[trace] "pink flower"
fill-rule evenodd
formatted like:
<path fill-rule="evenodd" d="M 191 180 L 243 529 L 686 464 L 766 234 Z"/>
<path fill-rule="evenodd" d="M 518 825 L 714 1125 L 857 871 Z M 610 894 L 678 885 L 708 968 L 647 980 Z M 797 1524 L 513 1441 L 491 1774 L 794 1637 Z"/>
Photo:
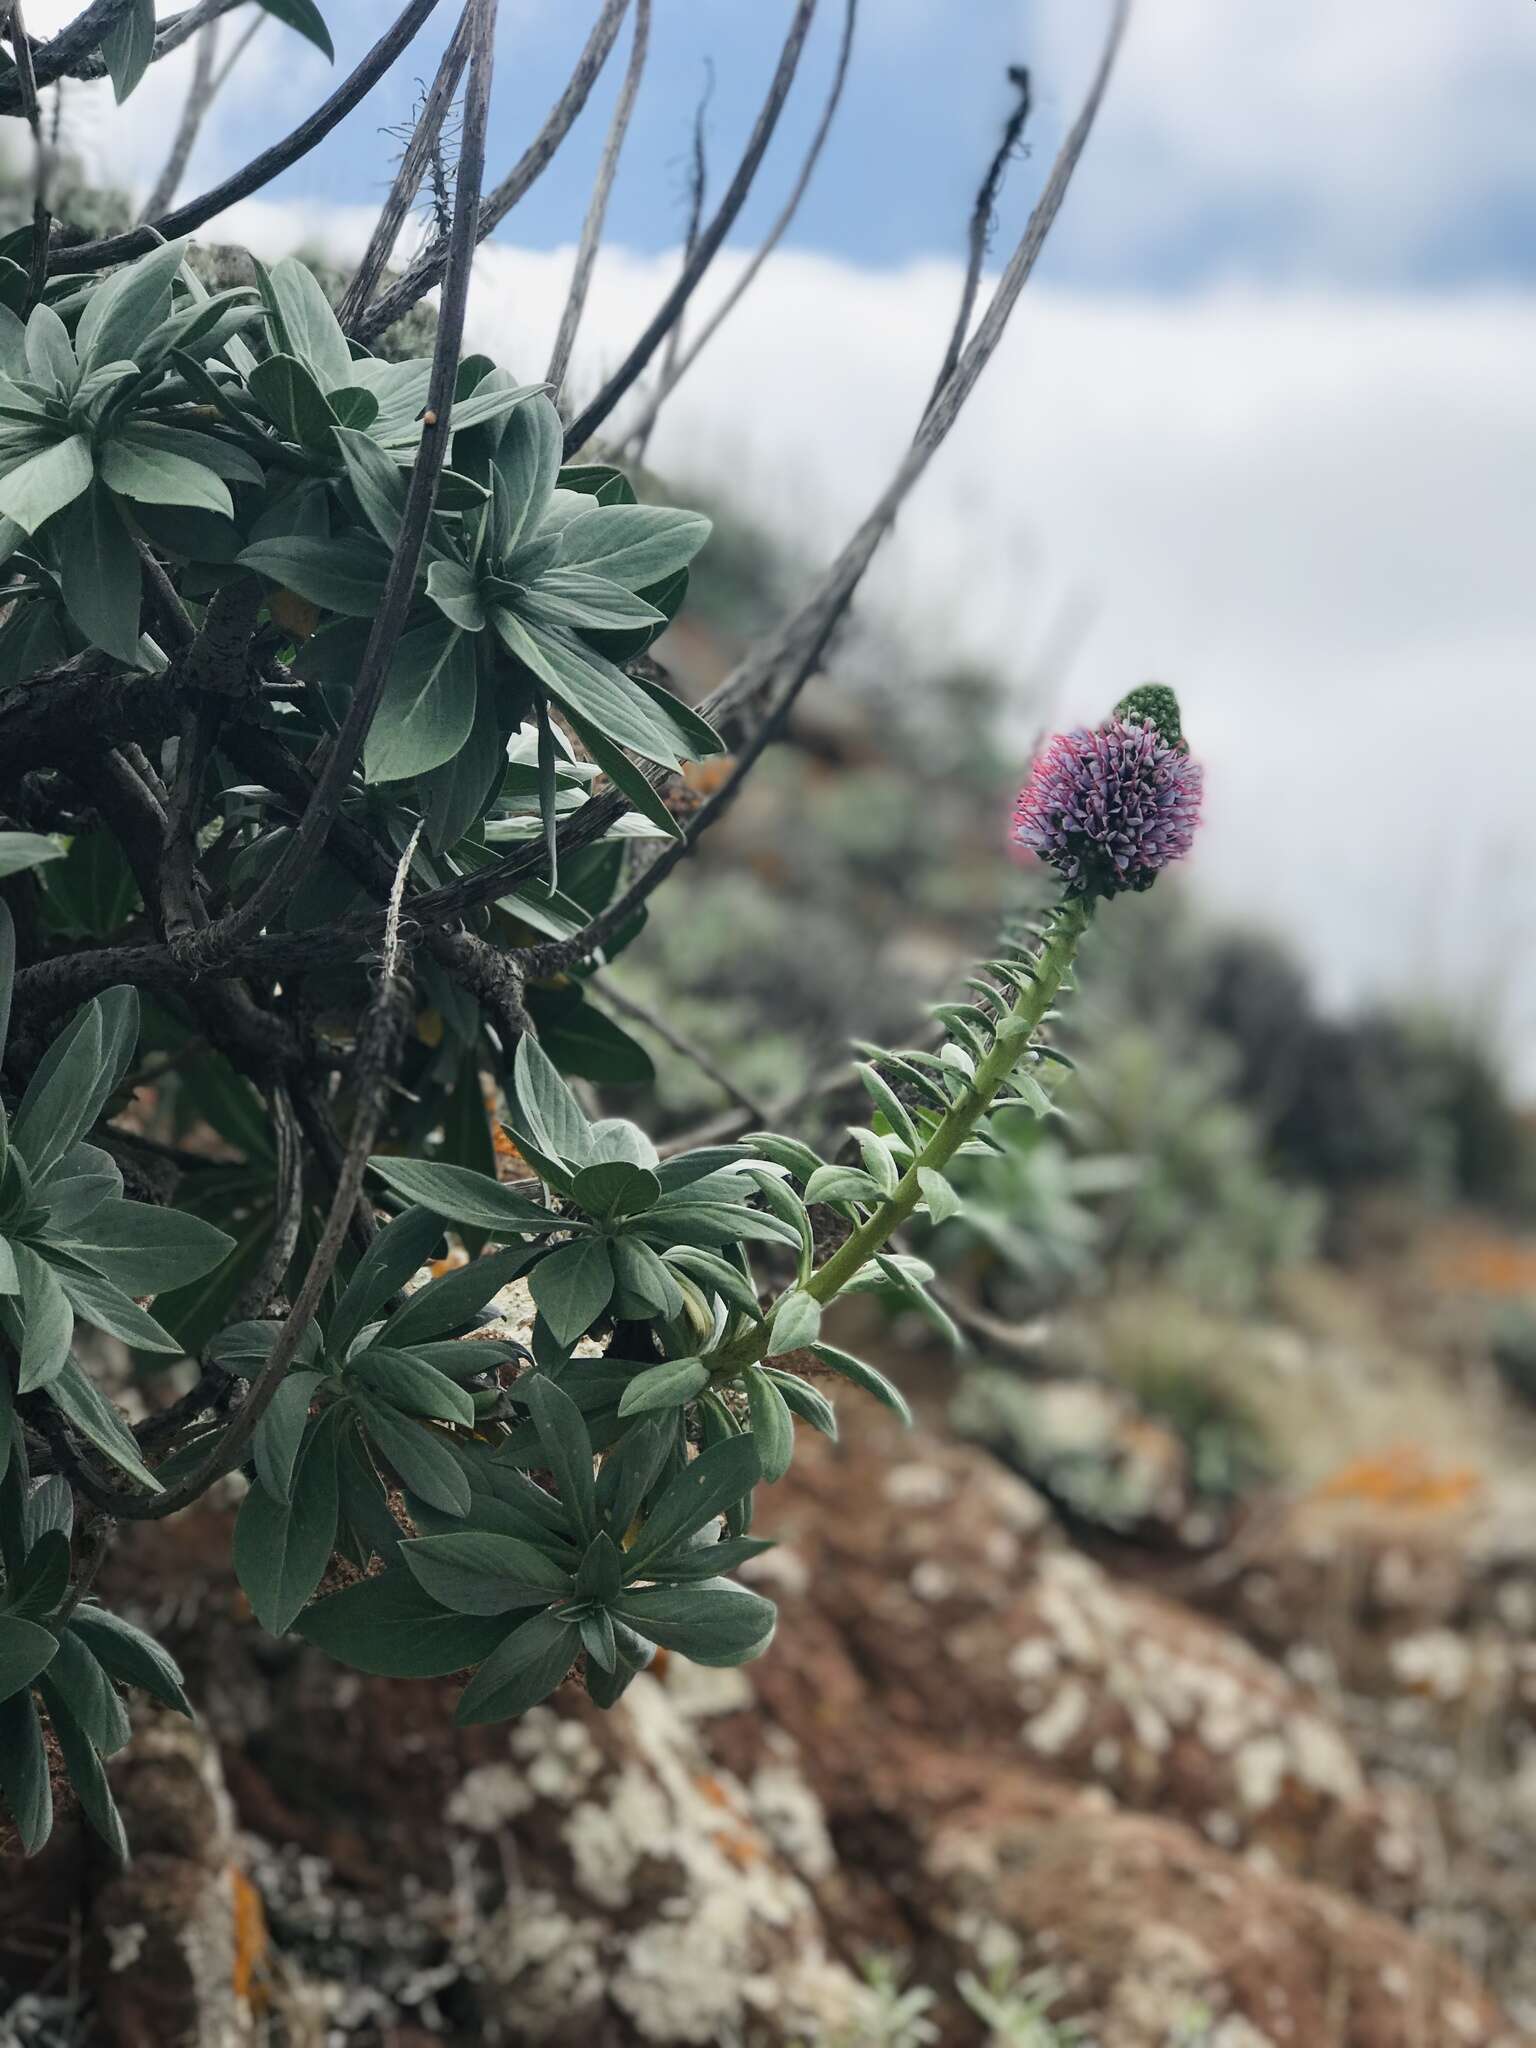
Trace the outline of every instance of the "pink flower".
<path fill-rule="evenodd" d="M 1071 893 L 1109 898 L 1123 890 L 1148 888 L 1159 872 L 1188 851 L 1200 816 L 1204 772 L 1178 744 L 1170 744 L 1151 720 L 1130 721 L 1116 714 L 1092 731 L 1082 727 L 1053 737 L 1036 760 L 1014 809 L 1013 838 L 1059 872 Z"/>

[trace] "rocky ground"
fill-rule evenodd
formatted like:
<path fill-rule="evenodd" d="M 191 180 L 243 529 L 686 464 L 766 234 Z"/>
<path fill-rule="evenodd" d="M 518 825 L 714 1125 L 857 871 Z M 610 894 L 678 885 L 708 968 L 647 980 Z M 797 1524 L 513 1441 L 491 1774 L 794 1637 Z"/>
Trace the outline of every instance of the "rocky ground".
<path fill-rule="evenodd" d="M 1522 1932 L 1531 1919 L 1536 1770 L 1520 1764 L 1536 1691 L 1536 1619 L 1528 1543 L 1491 1513 L 1418 1531 L 1325 1499 L 1257 1524 L 1219 1570 L 1181 1568 L 1179 1599 L 1106 1570 L 1065 1537 L 1041 1497 L 982 1450 L 896 1428 L 859 1409 L 841 1447 L 809 1442 L 763 1518 L 781 1543 L 754 1567 L 782 1608 L 773 1651 L 745 1672 L 705 1672 L 670 1658 L 604 1718 L 571 1687 L 512 1727 L 455 1729 L 452 1684 L 366 1681 L 256 1629 L 223 1569 L 226 1507 L 136 1532 L 109 1595 L 173 1642 L 206 1715 L 201 1730 L 149 1718 L 114 1772 L 139 1856 L 117 1875 L 67 1826 L 36 1868 L 4 1867 L 0 1976 L 13 1988 L 44 1980 L 33 2041 L 99 2040 L 119 2048 L 272 2043 L 822 2044 L 1050 2040 L 1021 2031 L 1027 1988 L 1097 2048 L 1513 2048 L 1536 2015 Z M 871 1959 L 885 1956 L 924 1992 L 903 2006 Z"/>

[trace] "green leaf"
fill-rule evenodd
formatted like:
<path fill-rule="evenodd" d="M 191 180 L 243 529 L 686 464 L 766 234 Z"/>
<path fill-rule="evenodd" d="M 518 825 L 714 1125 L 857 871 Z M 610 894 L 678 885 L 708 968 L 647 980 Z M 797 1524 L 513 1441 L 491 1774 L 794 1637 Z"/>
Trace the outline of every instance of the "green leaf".
<path fill-rule="evenodd" d="M 370 1167 L 393 1190 L 437 1217 L 509 1236 L 520 1233 L 539 1234 L 569 1226 L 567 1220 L 482 1174 L 442 1162 L 375 1156 L 370 1159 Z"/>
<path fill-rule="evenodd" d="M 870 1063 L 857 1063 L 856 1070 L 866 1090 L 898 1136 L 909 1146 L 914 1154 L 921 1151 L 923 1141 L 909 1113 L 876 1067 Z"/>
<path fill-rule="evenodd" d="M 832 1403 L 805 1379 L 796 1374 L 779 1369 L 769 1369 L 767 1376 L 782 1395 L 792 1414 L 807 1422 L 830 1440 L 836 1442 L 839 1434 L 835 1409 Z"/>
<path fill-rule="evenodd" d="M 931 1168 L 919 1168 L 917 1177 L 932 1223 L 938 1225 L 961 1213 L 963 1204 L 943 1174 Z"/>
<path fill-rule="evenodd" d="M 665 615 L 618 583 L 586 570 L 556 567 L 546 571 L 520 600 L 519 609 L 526 617 L 581 631 L 616 631 L 665 625 Z"/>
<path fill-rule="evenodd" d="M 57 1639 L 57 1653 L 49 1665 L 49 1687 L 59 1693 L 93 1747 L 104 1756 L 114 1755 L 127 1744 L 132 1733 L 129 1718 L 109 1676 L 84 1642 L 67 1629 Z"/>
<path fill-rule="evenodd" d="M 377 1314 L 431 1256 L 443 1238 L 441 1216 L 425 1207 L 412 1207 L 401 1214 L 379 1232 L 355 1268 L 326 1329 L 327 1341 L 333 1356 L 343 1357 L 364 1325 Z"/>
<path fill-rule="evenodd" d="M 498 1721 L 516 1717 L 545 1698 L 562 1682 L 577 1652 L 580 1637 L 576 1625 L 551 1612 L 544 1612 L 521 1624 L 488 1656 L 460 1698 L 455 1717 L 461 1725 Z"/>
<path fill-rule="evenodd" d="M 589 569 L 634 591 L 648 586 L 687 566 L 709 538 L 712 523 L 701 514 L 680 509 L 639 504 L 600 506 L 569 521 L 561 531 L 560 567 Z"/>
<path fill-rule="evenodd" d="M 257 1424 L 252 1441 L 252 1453 L 260 1486 L 277 1502 L 292 1506 L 294 1473 L 310 1422 L 310 1407 L 325 1376 L 321 1373 L 301 1370 L 288 1373 L 279 1386 Z"/>
<path fill-rule="evenodd" d="M 615 1604 L 614 1613 L 647 1639 L 705 1666 L 737 1666 L 762 1654 L 771 1642 L 777 1617 L 772 1601 L 721 1578 L 693 1586 L 662 1586 L 626 1591 Z"/>
<path fill-rule="evenodd" d="M 325 22 L 313 0 L 258 0 L 258 4 L 267 12 L 308 39 L 329 59 L 334 61 L 334 50 Z"/>
<path fill-rule="evenodd" d="M 805 1183 L 805 1200 L 809 1203 L 829 1204 L 851 1202 L 871 1205 L 881 1201 L 883 1190 L 864 1169 L 841 1165 L 820 1166 Z"/>
<path fill-rule="evenodd" d="M 142 572 L 140 558 L 109 491 L 96 484 L 86 493 L 76 498 L 56 531 L 61 568 L 60 590 L 71 621 L 92 644 L 135 670 L 144 666 L 140 651 L 140 615 L 142 599 Z"/>
<path fill-rule="evenodd" d="M 137 1443 L 116 1409 L 104 1397 L 75 1362 L 68 1359 L 60 1375 L 49 1384 L 49 1396 L 73 1427 L 87 1437 L 111 1462 L 150 1492 L 162 1492 L 161 1484 L 147 1468 L 139 1454 Z"/>
<path fill-rule="evenodd" d="M 888 1255 L 875 1253 L 874 1262 L 889 1284 L 959 1352 L 965 1349 L 965 1340 L 961 1331 L 944 1309 L 932 1298 L 910 1270 Z"/>
<path fill-rule="evenodd" d="M 189 506 L 232 518 L 233 504 L 226 484 L 207 469 L 183 457 L 146 445 L 140 446 L 127 434 L 108 439 L 99 450 L 99 474 L 106 487 L 129 499 L 154 505 Z"/>
<path fill-rule="evenodd" d="M 173 282 L 182 265 L 187 245 L 184 240 L 160 245 L 136 261 L 111 272 L 92 289 L 75 331 L 75 350 L 86 375 L 109 363 L 138 359 L 142 342 L 165 320 L 170 311 Z M 152 0 L 143 1 L 152 14 Z"/>
<path fill-rule="evenodd" d="M 320 392 L 327 394 L 352 382 L 352 356 L 328 298 L 311 270 L 296 258 L 289 255 L 259 274 L 263 292 L 274 312 L 282 350 L 298 359 L 307 368 Z M 312 7 L 308 13 L 324 37 L 324 25 Z M 268 6 L 279 18 L 292 20 L 292 15 Z M 332 56 L 328 37 L 318 45 Z M 284 7 L 294 8 L 294 0 L 284 0 Z"/>
<path fill-rule="evenodd" d="M 484 629 L 487 619 L 475 579 L 460 561 L 440 557 L 429 565 L 427 577 L 427 596 L 453 624 L 465 631 L 478 633 Z"/>
<path fill-rule="evenodd" d="M 75 397 L 80 380 L 79 365 L 65 325 L 56 311 L 44 301 L 32 308 L 27 321 L 24 336 L 24 348 L 31 381 L 37 386 L 69 399 Z"/>
<path fill-rule="evenodd" d="M 590 721 L 578 717 L 567 710 L 572 726 L 597 765 L 637 812 L 676 840 L 685 837 L 683 828 L 645 774 Z"/>
<path fill-rule="evenodd" d="M 47 1756 L 38 1712 L 28 1692 L 22 1690 L 0 1704 L 0 1788 L 21 1839 L 24 1852 L 31 1856 L 47 1839 L 52 1827 L 52 1800 Z"/>
<path fill-rule="evenodd" d="M 516 1397 L 528 1406 L 549 1468 L 555 1478 L 567 1517 L 585 1543 L 597 1534 L 598 1522 L 591 1439 L 579 1410 L 569 1395 L 543 1372 L 517 1383 Z"/>
<path fill-rule="evenodd" d="M 864 1391 L 871 1394 L 899 1417 L 905 1426 L 911 1427 L 913 1420 L 910 1408 L 904 1397 L 885 1375 L 853 1355 L 827 1344 L 819 1342 L 810 1347 L 818 1361 Z"/>
<path fill-rule="evenodd" d="M 387 573 L 387 557 L 378 542 L 357 532 L 327 539 L 308 537 L 279 537 L 255 542 L 238 557 L 239 563 L 317 605 L 352 617 L 371 618 L 377 613 Z"/>
<path fill-rule="evenodd" d="M 83 435 L 74 434 L 51 443 L 0 477 L 0 513 L 33 535 L 48 520 L 78 498 L 90 485 L 94 471 L 90 444 Z"/>
<path fill-rule="evenodd" d="M 572 1192 L 575 1201 L 587 1214 L 602 1220 L 624 1215 L 634 1215 L 654 1205 L 663 1191 L 655 1172 L 626 1161 L 604 1161 L 582 1168 L 574 1177 Z"/>
<path fill-rule="evenodd" d="M 40 1256 L 27 1245 L 14 1241 L 11 1246 L 19 1283 L 19 1305 L 22 1329 L 18 1391 L 24 1393 L 53 1384 L 68 1365 L 73 1331 L 73 1311 L 56 1275 Z"/>
<path fill-rule="evenodd" d="M 223 1231 L 188 1211 L 123 1200 L 110 1200 L 100 1205 L 62 1241 L 59 1248 L 86 1262 L 109 1279 L 137 1294 L 150 1294 L 187 1285 L 218 1267 L 233 1248 L 234 1240 Z"/>
<path fill-rule="evenodd" d="M 10 1578 L 4 1590 L 5 1610 L 24 1620 L 43 1621 L 56 1610 L 68 1589 L 71 1557 L 69 1536 L 63 1529 L 54 1528 L 43 1531 L 29 1550 L 23 1567 Z"/>
<path fill-rule="evenodd" d="M 471 1494 L 467 1479 L 442 1436 L 430 1424 L 404 1419 L 381 1401 L 367 1396 L 358 1396 L 358 1406 L 370 1441 L 395 1471 L 403 1484 L 423 1501 L 445 1513 L 460 1517 L 470 1512 Z"/>
<path fill-rule="evenodd" d="M 183 1688 L 182 1674 L 174 1659 L 151 1636 L 109 1611 L 92 1605 L 77 1607 L 69 1623 L 69 1631 L 82 1639 L 101 1666 L 118 1682 L 142 1689 L 171 1709 L 191 1718 L 192 1709 Z"/>
<path fill-rule="evenodd" d="M 127 1864 L 129 1853 L 125 1833 L 103 1769 L 93 1746 L 63 1697 L 45 1675 L 39 1686 L 65 1767 L 87 1819 L 120 1863 Z"/>
<path fill-rule="evenodd" d="M 105 1015 L 99 998 L 83 1006 L 51 1043 L 36 1067 L 16 1113 L 11 1141 L 27 1161 L 35 1181 L 42 1181 L 94 1119 L 116 1078 L 105 1071 Z"/>
<path fill-rule="evenodd" d="M 506 1285 L 520 1276 L 534 1254 L 519 1245 L 471 1260 L 468 1266 L 440 1275 L 415 1292 L 386 1320 L 377 1340 L 392 1348 L 414 1348 L 417 1344 L 468 1326 L 483 1306 Z"/>
<path fill-rule="evenodd" d="M 752 1491 L 761 1477 L 758 1447 L 749 1435 L 736 1435 L 709 1445 L 670 1483 L 652 1508 L 638 1538 L 626 1554 L 625 1566 L 627 1578 L 645 1577 L 657 1558 L 728 1510 Z"/>
<path fill-rule="evenodd" d="M 55 1274 L 76 1316 L 136 1349 L 180 1355 L 184 1347 L 123 1290 L 99 1274 L 57 1264 Z"/>
<path fill-rule="evenodd" d="M 819 1334 L 821 1319 L 821 1305 L 801 1289 L 796 1289 L 785 1295 L 775 1310 L 767 1356 L 775 1357 L 814 1343 Z"/>
<path fill-rule="evenodd" d="M 469 740 L 477 703 L 477 663 L 473 639 L 453 627 L 435 620 L 402 636 L 365 747 L 365 780 L 375 783 L 403 780 L 428 771 L 452 759 Z"/>
<path fill-rule="evenodd" d="M 607 1307 L 613 1293 L 614 1274 L 606 1243 L 600 1237 L 590 1236 L 559 1247 L 535 1267 L 529 1279 L 533 1298 L 558 1342 L 568 1347 L 581 1338 Z"/>
<path fill-rule="evenodd" d="M 536 676 L 565 711 L 596 728 L 602 736 L 659 765 L 676 770 L 682 758 L 675 733 L 654 708 L 643 690 L 611 663 L 555 627 L 523 621 L 500 604 L 491 608 L 491 623 L 506 648 Z"/>
<path fill-rule="evenodd" d="M 742 1376 L 748 1398 L 752 1436 L 757 1445 L 764 1482 L 775 1483 L 788 1470 L 794 1456 L 794 1432 L 792 1415 L 781 1391 L 759 1367 L 747 1367 Z"/>
<path fill-rule="evenodd" d="M 476 1420 L 473 1398 L 453 1380 L 413 1353 L 374 1345 L 353 1354 L 346 1371 L 394 1409 L 417 1418 L 447 1422 L 471 1428 Z"/>
<path fill-rule="evenodd" d="M 265 479 L 261 464 L 249 453 L 214 432 L 193 430 L 152 420 L 134 422 L 131 433 L 134 444 L 139 448 L 163 453 L 208 469 L 228 481 L 262 485 Z"/>
<path fill-rule="evenodd" d="M 643 1305 L 650 1315 L 672 1317 L 683 1313 L 684 1293 L 666 1264 L 651 1247 L 635 1236 L 625 1235 L 611 1240 L 610 1251 L 618 1294 Z"/>
<path fill-rule="evenodd" d="M 312 1424 L 297 1463 L 290 1504 L 277 1500 L 262 1486 L 252 1487 L 241 1507 L 234 1529 L 233 1556 L 236 1575 L 263 1627 L 276 1636 L 287 1632 L 326 1572 L 335 1544 L 338 1514 L 335 1408 Z"/>
<path fill-rule="evenodd" d="M 647 1086 L 656 1079 L 653 1063 L 643 1047 L 621 1027 L 585 999 L 578 983 L 528 988 L 525 1004 L 537 1029 L 541 1046 L 564 1074 L 616 1086 Z M 585 913 L 578 919 L 578 927 L 585 922 Z"/>
<path fill-rule="evenodd" d="M 618 1412 L 621 1417 L 643 1412 L 673 1409 L 684 1405 L 707 1387 L 710 1380 L 709 1368 L 699 1358 L 685 1358 L 659 1363 L 637 1374 L 629 1383 L 619 1403 Z"/>
<path fill-rule="evenodd" d="M 570 1168 L 578 1168 L 591 1158 L 591 1128 L 577 1101 L 549 1058 L 529 1034 L 519 1039 L 514 1057 L 514 1127 L 543 1158 Z"/>
<path fill-rule="evenodd" d="M 139 84 L 152 58 L 156 28 L 154 0 L 127 0 L 126 10 L 116 19 L 101 44 L 101 53 L 112 82 L 116 103 L 121 104 Z"/>
<path fill-rule="evenodd" d="M 364 514 L 381 539 L 392 546 L 399 532 L 408 490 L 404 472 L 367 434 L 338 427 L 334 433 L 335 443 L 341 454 L 345 472 Z M 431 567 L 435 571 L 454 565 L 435 561 Z"/>
<path fill-rule="evenodd" d="M 423 1589 L 441 1605 L 463 1614 L 495 1615 L 526 1607 L 545 1607 L 572 1594 L 572 1577 L 529 1543 L 504 1535 L 468 1531 L 405 1540 L 400 1546 L 402 1558 Z"/>
<path fill-rule="evenodd" d="M 728 1260 L 715 1253 L 698 1248 L 676 1247 L 666 1253 L 666 1262 L 712 1289 L 730 1306 L 755 1319 L 758 1312 L 757 1290 L 749 1278 Z"/>
<path fill-rule="evenodd" d="M 248 389 L 279 432 L 286 439 L 313 453 L 328 454 L 334 452 L 334 434 L 341 421 L 308 367 L 290 353 L 280 352 L 260 361 L 247 377 Z"/>
<path fill-rule="evenodd" d="M 488 688 L 477 692 L 475 722 L 468 741 L 453 760 L 419 778 L 417 795 L 424 808 L 428 842 L 439 853 L 458 844 L 483 813 L 499 787 L 505 766 L 505 735 L 500 726 L 495 700 L 497 693 Z"/>
<path fill-rule="evenodd" d="M 559 474 L 563 432 L 558 412 L 549 398 L 542 394 L 519 406 L 507 420 L 495 452 L 499 506 L 505 506 L 503 530 L 497 533 L 498 559 L 504 559 L 516 545 L 534 535 L 544 517 Z M 457 408 L 454 423 L 459 425 Z"/>
<path fill-rule="evenodd" d="M 505 1623 L 498 1618 L 449 1613 L 435 1603 L 406 1569 L 398 1566 L 330 1596 L 309 1608 L 296 1622 L 297 1633 L 341 1663 L 373 1675 L 409 1678 L 446 1676 L 483 1660 L 505 1635 Z"/>
<path fill-rule="evenodd" d="M 59 1647 L 58 1639 L 38 1624 L 12 1615 L 0 1615 L 0 1701 L 28 1687 L 53 1659 Z"/>

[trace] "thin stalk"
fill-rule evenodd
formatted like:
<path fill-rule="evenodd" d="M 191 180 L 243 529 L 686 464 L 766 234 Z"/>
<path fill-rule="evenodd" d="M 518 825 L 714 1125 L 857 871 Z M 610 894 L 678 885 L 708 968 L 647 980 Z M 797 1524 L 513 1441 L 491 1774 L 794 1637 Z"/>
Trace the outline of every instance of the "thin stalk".
<path fill-rule="evenodd" d="M 833 1301 L 858 1271 L 888 1243 L 924 1199 L 920 1176 L 925 1170 L 944 1171 L 990 1109 L 1060 991 L 1093 914 L 1092 902 L 1074 897 L 1058 906 L 1032 965 L 1033 979 L 1014 1001 L 965 1093 L 944 1117 L 893 1190 L 805 1282 L 802 1290 L 823 1306 Z M 728 1379 L 765 1356 L 773 1314 L 772 1308 L 759 1323 L 714 1357 L 714 1379 Z"/>

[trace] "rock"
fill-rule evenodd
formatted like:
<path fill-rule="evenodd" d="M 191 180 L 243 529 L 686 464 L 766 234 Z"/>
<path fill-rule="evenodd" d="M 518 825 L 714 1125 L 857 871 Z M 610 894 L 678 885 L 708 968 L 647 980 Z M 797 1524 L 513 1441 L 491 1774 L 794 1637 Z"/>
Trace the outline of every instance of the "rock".
<path fill-rule="evenodd" d="M 943 1733 L 946 1748 L 1020 1763 L 1114 1803 L 1179 1819 L 1225 1848 L 1261 1855 L 1284 1870 L 1327 1878 L 1396 1908 L 1412 1902 L 1424 1860 L 1422 1823 L 1411 1802 L 1371 1787 L 1343 1730 L 1316 1698 L 1231 1633 L 1158 1596 L 1118 1583 L 1064 1541 L 1033 1491 L 970 1448 L 923 1438 L 900 1441 L 874 1422 L 841 1451 L 807 1445 L 761 1521 L 783 1544 L 754 1567 L 783 1608 L 777 1643 L 754 1675 L 759 1694 L 812 1760 L 824 1755 L 821 1718 L 831 1696 L 862 1726 Z M 835 1802 L 847 1780 L 834 1751 L 831 1772 L 811 1763 L 818 1790 Z"/>
<path fill-rule="evenodd" d="M 1377 1787 L 1339 1722 L 1307 1688 L 1215 1621 L 1110 1577 L 1064 1541 L 1038 1496 L 976 1449 L 888 1430 L 864 1409 L 841 1449 L 811 1439 L 760 1519 L 782 1542 L 751 1568 L 782 1609 L 770 1656 L 740 1671 L 705 1671 L 665 1656 L 607 1716 L 570 1685 L 515 1725 L 458 1728 L 453 1682 L 368 1681 L 254 1627 L 227 1572 L 226 1509 L 137 1530 L 112 1560 L 111 1598 L 167 1636 L 218 1738 L 241 1827 L 232 1852 L 261 1893 L 272 1928 L 271 1994 L 299 2038 L 628 2048 L 694 2041 L 851 2047 L 888 2036 L 860 1966 L 876 1950 L 896 1952 L 943 2043 L 983 2041 L 976 1978 L 1005 2001 L 1040 1968 L 1053 2014 L 1083 2019 L 1099 2048 L 1401 2048 L 1513 2048 L 1522 2038 L 1462 1965 L 1362 1897 L 1406 1914 L 1422 1906 L 1425 1863 L 1413 1805 Z M 87 1912 L 94 1955 L 122 1954 L 142 1924 L 145 1944 L 125 1968 L 98 1975 L 116 2042 L 239 2039 L 239 1943 L 228 1873 L 231 1838 L 205 1765 L 160 1750 L 160 1726 L 113 1773 L 133 1809 L 142 1873 L 98 1883 Z M 197 1931 L 173 1957 L 161 1937 Z"/>
<path fill-rule="evenodd" d="M 266 1944 L 261 1900 L 236 1860 L 231 1809 L 216 1748 L 206 1731 L 174 1715 L 147 1713 L 113 1771 L 113 1782 L 133 1851 L 133 1861 L 98 1889 L 91 1908 L 88 1960 L 103 2040 L 116 2048 L 242 2048 L 254 2039 L 253 1991 Z"/>

